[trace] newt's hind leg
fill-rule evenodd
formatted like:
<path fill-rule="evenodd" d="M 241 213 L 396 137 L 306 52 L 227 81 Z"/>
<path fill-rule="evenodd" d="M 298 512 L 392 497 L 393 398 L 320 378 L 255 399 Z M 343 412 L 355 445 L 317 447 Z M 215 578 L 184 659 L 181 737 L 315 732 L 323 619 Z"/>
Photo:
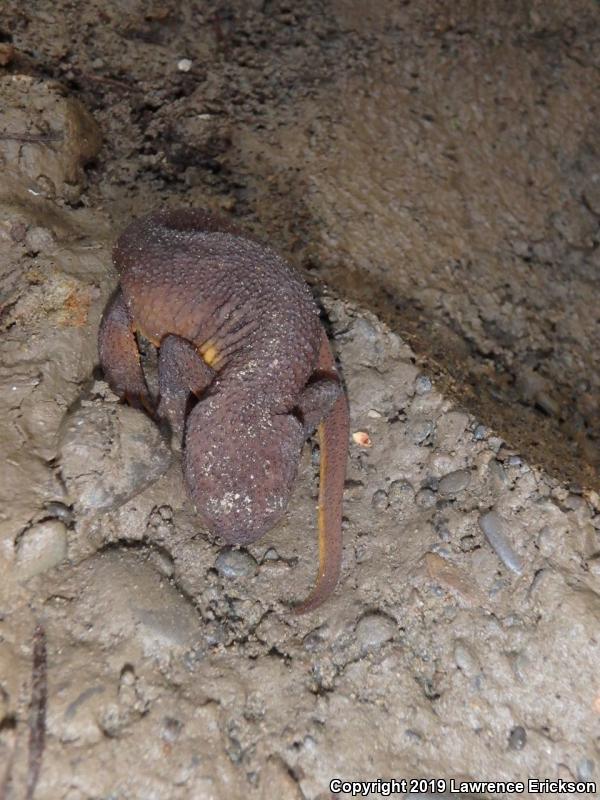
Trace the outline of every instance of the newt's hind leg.
<path fill-rule="evenodd" d="M 140 356 L 136 338 L 133 329 L 133 323 L 122 294 L 119 289 L 109 302 L 102 317 L 98 338 L 100 361 L 107 380 L 114 392 L 134 407 L 143 407 L 150 415 L 154 417 L 154 404 L 147 387 L 140 361 Z"/>
<path fill-rule="evenodd" d="M 173 334 L 169 334 L 162 339 L 159 350 L 158 369 L 160 400 L 157 413 L 158 417 L 168 422 L 173 436 L 173 443 L 177 448 L 181 446 L 189 402 L 194 394 L 197 398 L 207 389 L 217 373 L 207 365 L 191 342 Z"/>
<path fill-rule="evenodd" d="M 311 380 L 304 389 L 296 408 L 299 418 L 303 425 L 306 438 L 314 433 L 320 423 L 329 413 L 340 396 L 345 393 L 339 379 L 335 373 L 329 374 L 317 372 L 312 376 Z"/>

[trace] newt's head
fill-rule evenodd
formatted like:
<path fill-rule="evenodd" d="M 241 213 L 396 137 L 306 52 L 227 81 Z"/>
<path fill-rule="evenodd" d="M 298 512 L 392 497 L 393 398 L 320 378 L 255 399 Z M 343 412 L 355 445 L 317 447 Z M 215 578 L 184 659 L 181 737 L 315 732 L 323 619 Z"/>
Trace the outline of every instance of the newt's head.
<path fill-rule="evenodd" d="M 185 437 L 184 470 L 188 487 L 197 511 L 209 529 L 229 544 L 246 544 L 256 540 L 276 524 L 286 509 L 296 473 L 304 437 L 303 427 L 294 416 L 285 414 L 270 416 L 255 408 L 238 414 L 225 413 L 215 398 L 208 398 L 195 406 L 188 418 Z"/>

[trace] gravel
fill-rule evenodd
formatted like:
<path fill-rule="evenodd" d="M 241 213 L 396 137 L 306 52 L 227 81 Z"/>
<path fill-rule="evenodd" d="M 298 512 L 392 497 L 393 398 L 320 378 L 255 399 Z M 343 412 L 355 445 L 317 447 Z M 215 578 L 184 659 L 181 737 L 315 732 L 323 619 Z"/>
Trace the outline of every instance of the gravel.
<path fill-rule="evenodd" d="M 215 566 L 219 574 L 224 578 L 232 579 L 252 576 L 256 574 L 258 568 L 258 564 L 252 555 L 245 550 L 241 549 L 225 548 L 218 555 L 215 561 Z"/>
<path fill-rule="evenodd" d="M 471 474 L 469 470 L 457 470 L 442 477 L 440 480 L 438 489 L 441 495 L 454 495 L 466 489 L 470 482 L 471 478 Z"/>
<path fill-rule="evenodd" d="M 392 639 L 397 631 L 397 625 L 392 619 L 383 614 L 377 613 L 364 615 L 359 621 L 355 629 L 356 641 L 363 653 L 376 650 L 388 641 Z"/>
<path fill-rule="evenodd" d="M 521 726 L 516 726 L 510 733 L 508 742 L 511 749 L 516 750 L 522 750 L 525 745 L 527 741 L 527 735 L 525 729 Z"/>
<path fill-rule="evenodd" d="M 521 560 L 514 550 L 509 540 L 510 524 L 507 520 L 494 511 L 491 511 L 481 517 L 479 521 L 481 527 L 487 540 L 506 567 L 518 575 L 522 574 L 523 568 Z"/>

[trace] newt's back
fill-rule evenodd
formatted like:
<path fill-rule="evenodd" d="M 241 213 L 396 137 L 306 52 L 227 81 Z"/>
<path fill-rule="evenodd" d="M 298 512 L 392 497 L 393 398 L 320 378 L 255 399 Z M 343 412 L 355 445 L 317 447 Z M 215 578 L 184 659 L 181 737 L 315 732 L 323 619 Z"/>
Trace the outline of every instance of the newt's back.
<path fill-rule="evenodd" d="M 121 273 L 121 285 L 127 306 L 137 329 L 157 346 L 167 334 L 175 334 L 192 342 L 219 374 L 216 386 L 240 382 L 249 390 L 267 394 L 275 405 L 289 407 L 312 371 L 319 347 L 320 327 L 317 308 L 307 286 L 299 274 L 272 250 L 240 232 L 229 222 L 201 211 L 160 211 L 131 225 L 116 243 L 113 260 Z"/>

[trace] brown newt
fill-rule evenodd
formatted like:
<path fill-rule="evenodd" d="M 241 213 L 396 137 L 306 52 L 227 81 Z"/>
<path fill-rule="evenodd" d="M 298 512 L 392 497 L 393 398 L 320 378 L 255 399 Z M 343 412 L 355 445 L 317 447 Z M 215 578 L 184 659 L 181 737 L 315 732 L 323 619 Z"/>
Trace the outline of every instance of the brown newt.
<path fill-rule="evenodd" d="M 347 400 L 314 299 L 302 276 L 273 250 L 238 229 L 228 221 L 201 210 L 163 210 L 133 222 L 118 239 L 112 256 L 120 277 L 120 285 L 105 310 L 99 333 L 100 360 L 109 384 L 119 396 L 167 424 L 182 443 L 184 476 L 196 510 L 207 527 L 231 545 L 252 543 L 276 524 L 286 510 L 305 439 L 317 428 L 320 441 L 320 485 L 318 506 L 319 568 L 316 585 L 306 600 L 293 607 L 298 613 L 313 610 L 331 594 L 339 578 L 342 549 L 342 507 L 349 429 Z M 137 331 L 158 347 L 158 397 L 151 397 L 145 378 L 136 339 Z"/>

